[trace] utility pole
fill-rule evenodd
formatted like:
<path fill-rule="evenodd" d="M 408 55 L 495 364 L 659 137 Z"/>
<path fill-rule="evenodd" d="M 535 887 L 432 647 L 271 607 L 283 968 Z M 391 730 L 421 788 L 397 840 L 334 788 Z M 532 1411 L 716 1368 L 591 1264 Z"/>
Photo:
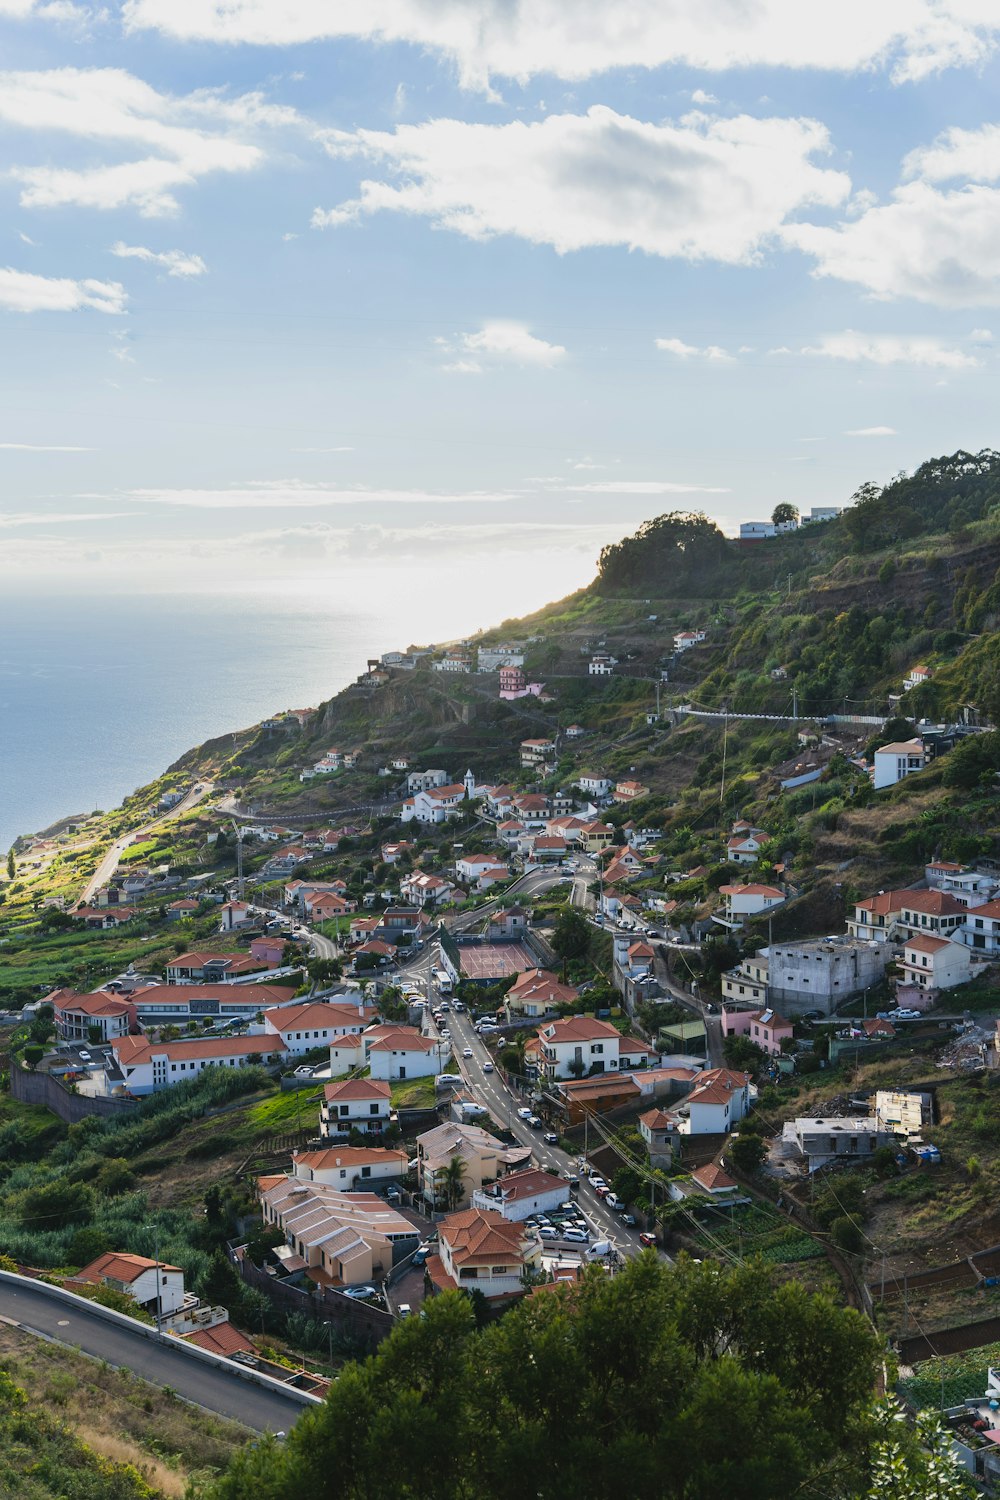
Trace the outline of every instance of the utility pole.
<path fill-rule="evenodd" d="M 162 1306 L 160 1264 L 158 1249 L 158 1227 L 155 1223 L 144 1226 L 152 1231 L 154 1239 L 155 1272 L 156 1280 L 156 1299 L 157 1307 L 156 1318 L 157 1338 L 162 1338 Z"/>
<path fill-rule="evenodd" d="M 792 711 L 793 722 L 798 720 L 798 703 L 797 686 L 793 686 L 792 692 L 793 704 L 793 713 Z"/>

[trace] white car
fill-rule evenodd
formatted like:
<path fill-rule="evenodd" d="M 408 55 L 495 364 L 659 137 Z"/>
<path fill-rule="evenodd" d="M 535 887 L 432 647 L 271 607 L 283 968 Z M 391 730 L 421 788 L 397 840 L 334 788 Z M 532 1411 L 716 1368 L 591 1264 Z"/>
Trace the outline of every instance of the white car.
<path fill-rule="evenodd" d="M 517 1110 L 517 1116 L 521 1119 L 527 1121 L 532 1117 L 532 1110 L 526 1107 L 522 1107 Z"/>
<path fill-rule="evenodd" d="M 564 1241 L 574 1243 L 587 1243 L 589 1240 L 589 1234 L 586 1230 L 574 1227 L 565 1229 L 562 1236 Z"/>
<path fill-rule="evenodd" d="M 909 1008 L 899 1008 L 893 1014 L 892 1019 L 906 1020 L 917 1019 L 921 1019 L 921 1012 L 915 1009 Z"/>
<path fill-rule="evenodd" d="M 86 1050 L 80 1049 L 79 1056 L 80 1060 L 89 1063 L 91 1060 L 91 1054 Z"/>
<path fill-rule="evenodd" d="M 494 1064 L 488 1060 L 482 1064 L 482 1071 L 486 1074 L 492 1073 L 494 1070 Z"/>
<path fill-rule="evenodd" d="M 469 1047 L 463 1048 L 463 1058 L 470 1059 L 473 1057 L 473 1049 Z"/>

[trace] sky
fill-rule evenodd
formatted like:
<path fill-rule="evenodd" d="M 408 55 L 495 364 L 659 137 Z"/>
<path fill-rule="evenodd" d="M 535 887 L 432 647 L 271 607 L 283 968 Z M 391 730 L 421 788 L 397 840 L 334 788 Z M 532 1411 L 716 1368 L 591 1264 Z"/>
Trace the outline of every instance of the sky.
<path fill-rule="evenodd" d="M 778 504 L 843 504 L 864 480 L 884 481 L 930 456 L 994 443 L 1000 284 L 1000 4 L 986 0 L 553 0 L 0 0 L 0 588 L 31 591 L 162 592 L 205 585 L 278 591 L 459 588 L 489 623 L 588 581 L 600 546 L 668 509 L 703 509 L 731 533 Z"/>

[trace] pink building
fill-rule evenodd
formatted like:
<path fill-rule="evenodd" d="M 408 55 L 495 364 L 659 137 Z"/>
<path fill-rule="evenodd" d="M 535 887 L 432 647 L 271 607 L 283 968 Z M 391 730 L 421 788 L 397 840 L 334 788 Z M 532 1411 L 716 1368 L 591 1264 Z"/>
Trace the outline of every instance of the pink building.
<path fill-rule="evenodd" d="M 250 946 L 250 955 L 252 959 L 265 964 L 270 968 L 276 968 L 281 965 L 284 948 L 287 939 L 280 937 L 271 937 L 263 936 L 252 939 Z"/>
<path fill-rule="evenodd" d="M 769 1008 L 761 1011 L 753 1010 L 730 1009 L 724 1006 L 722 1013 L 722 1027 L 724 1035 L 745 1035 L 770 1056 L 780 1056 L 782 1040 L 793 1038 L 793 1024 Z"/>

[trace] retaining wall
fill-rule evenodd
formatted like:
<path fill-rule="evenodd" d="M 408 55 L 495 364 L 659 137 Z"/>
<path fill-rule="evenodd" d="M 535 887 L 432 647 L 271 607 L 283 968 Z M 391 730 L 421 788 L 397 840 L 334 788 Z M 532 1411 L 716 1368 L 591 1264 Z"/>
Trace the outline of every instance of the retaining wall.
<path fill-rule="evenodd" d="M 47 1107 L 66 1123 L 72 1124 L 89 1117 L 117 1118 L 134 1110 L 138 1101 L 73 1093 L 51 1074 L 26 1070 L 14 1064 L 9 1073 L 11 1095 L 20 1102 Z"/>

